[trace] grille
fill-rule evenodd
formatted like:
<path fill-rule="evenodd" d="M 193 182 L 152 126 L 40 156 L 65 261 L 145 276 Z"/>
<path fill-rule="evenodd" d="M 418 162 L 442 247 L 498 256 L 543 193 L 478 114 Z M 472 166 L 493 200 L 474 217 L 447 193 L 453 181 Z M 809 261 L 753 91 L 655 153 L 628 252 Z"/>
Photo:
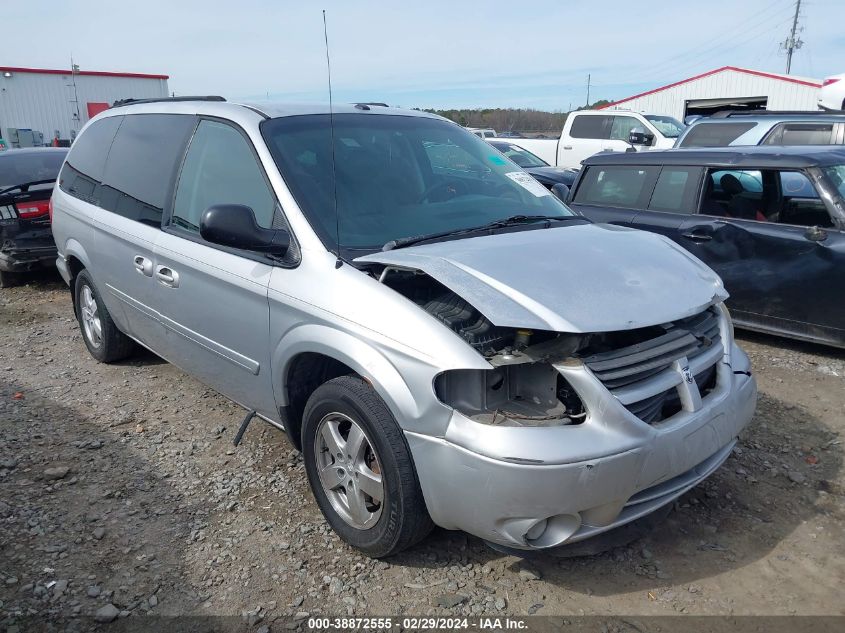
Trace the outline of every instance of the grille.
<path fill-rule="evenodd" d="M 670 370 L 672 363 L 686 357 L 702 397 L 706 396 L 716 384 L 716 364 L 721 356 L 722 346 L 718 313 L 713 307 L 696 315 L 646 330 L 630 333 L 631 337 L 645 338 L 636 343 L 594 353 L 583 358 L 584 363 L 605 386 L 635 415 L 645 422 L 651 424 L 670 417 L 681 410 L 681 403 L 677 388 L 676 374 Z"/>

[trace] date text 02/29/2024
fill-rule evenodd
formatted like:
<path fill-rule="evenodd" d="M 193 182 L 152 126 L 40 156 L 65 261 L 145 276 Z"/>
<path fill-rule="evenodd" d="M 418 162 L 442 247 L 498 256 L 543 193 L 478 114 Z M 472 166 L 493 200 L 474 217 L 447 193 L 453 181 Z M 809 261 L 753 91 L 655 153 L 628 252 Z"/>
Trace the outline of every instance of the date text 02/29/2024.
<path fill-rule="evenodd" d="M 410 630 L 485 630 L 489 631 L 508 630 L 525 630 L 529 628 L 525 619 L 508 617 L 503 618 L 495 617 L 467 618 L 457 617 L 375 617 L 371 618 L 363 617 L 317 617 L 307 619 L 307 628 L 314 631 L 327 630 L 389 631 L 393 629 Z"/>

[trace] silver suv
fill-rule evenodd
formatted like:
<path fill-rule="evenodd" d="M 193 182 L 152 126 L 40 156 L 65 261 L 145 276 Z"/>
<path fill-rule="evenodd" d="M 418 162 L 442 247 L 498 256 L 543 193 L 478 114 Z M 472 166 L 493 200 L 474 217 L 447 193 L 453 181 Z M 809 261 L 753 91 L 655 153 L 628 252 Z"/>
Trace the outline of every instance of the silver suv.
<path fill-rule="evenodd" d="M 736 345 L 720 279 L 696 258 L 661 236 L 587 221 L 473 133 L 435 115 L 362 104 L 334 108 L 271 104 L 243 105 L 200 99 L 131 103 L 105 111 L 86 125 L 65 162 L 52 198 L 59 270 L 70 286 L 85 344 L 96 360 L 109 363 L 129 355 L 137 341 L 282 430 L 302 452 L 311 488 L 328 522 L 344 540 L 371 556 L 388 556 L 424 538 L 433 524 L 466 531 L 501 546 L 531 551 L 575 542 L 634 520 L 667 504 L 710 474 L 726 459 L 755 408 L 756 388 L 747 357 Z"/>
<path fill-rule="evenodd" d="M 845 114 L 820 111 L 794 112 L 784 111 L 750 111 L 726 111 L 696 120 L 687 127 L 675 142 L 674 148 L 693 148 L 764 145 L 792 146 L 805 145 L 845 145 Z"/>

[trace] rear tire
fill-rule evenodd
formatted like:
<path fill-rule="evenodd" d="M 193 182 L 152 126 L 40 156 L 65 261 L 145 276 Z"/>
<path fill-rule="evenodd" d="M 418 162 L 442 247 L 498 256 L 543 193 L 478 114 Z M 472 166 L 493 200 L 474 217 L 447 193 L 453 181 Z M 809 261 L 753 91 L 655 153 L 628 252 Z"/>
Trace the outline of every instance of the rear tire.
<path fill-rule="evenodd" d="M 428 514 L 409 449 L 400 429 L 387 406 L 370 385 L 357 376 L 344 376 L 328 381 L 316 389 L 307 402 L 303 416 L 302 441 L 303 457 L 310 485 L 321 511 L 333 529 L 345 542 L 369 556 L 377 558 L 393 555 L 419 542 L 432 530 L 433 524 Z"/>
<path fill-rule="evenodd" d="M 78 320 L 83 340 L 90 353 L 98 362 L 109 363 L 128 357 L 134 350 L 134 342 L 119 330 L 112 319 L 88 272 L 84 270 L 77 275 L 75 282 L 75 306 Z"/>

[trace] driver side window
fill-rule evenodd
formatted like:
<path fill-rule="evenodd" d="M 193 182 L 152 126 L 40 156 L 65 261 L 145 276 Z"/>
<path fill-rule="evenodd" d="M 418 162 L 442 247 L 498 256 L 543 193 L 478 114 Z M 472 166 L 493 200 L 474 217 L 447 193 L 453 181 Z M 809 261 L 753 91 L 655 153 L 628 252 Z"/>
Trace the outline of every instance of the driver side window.
<path fill-rule="evenodd" d="M 632 129 L 639 128 L 648 131 L 648 128 L 641 122 L 633 117 L 625 116 L 614 116 L 611 128 L 610 135 L 610 140 L 617 140 L 628 141 Z"/>
<path fill-rule="evenodd" d="M 253 210 L 258 225 L 265 228 L 272 228 L 276 204 L 275 198 L 264 177 L 263 169 L 257 161 L 247 139 L 234 127 L 217 121 L 203 120 L 198 126 L 187 153 L 177 188 L 171 223 L 185 229 L 198 232 L 202 213 L 210 206 L 220 204 L 238 204 L 248 206 Z"/>

